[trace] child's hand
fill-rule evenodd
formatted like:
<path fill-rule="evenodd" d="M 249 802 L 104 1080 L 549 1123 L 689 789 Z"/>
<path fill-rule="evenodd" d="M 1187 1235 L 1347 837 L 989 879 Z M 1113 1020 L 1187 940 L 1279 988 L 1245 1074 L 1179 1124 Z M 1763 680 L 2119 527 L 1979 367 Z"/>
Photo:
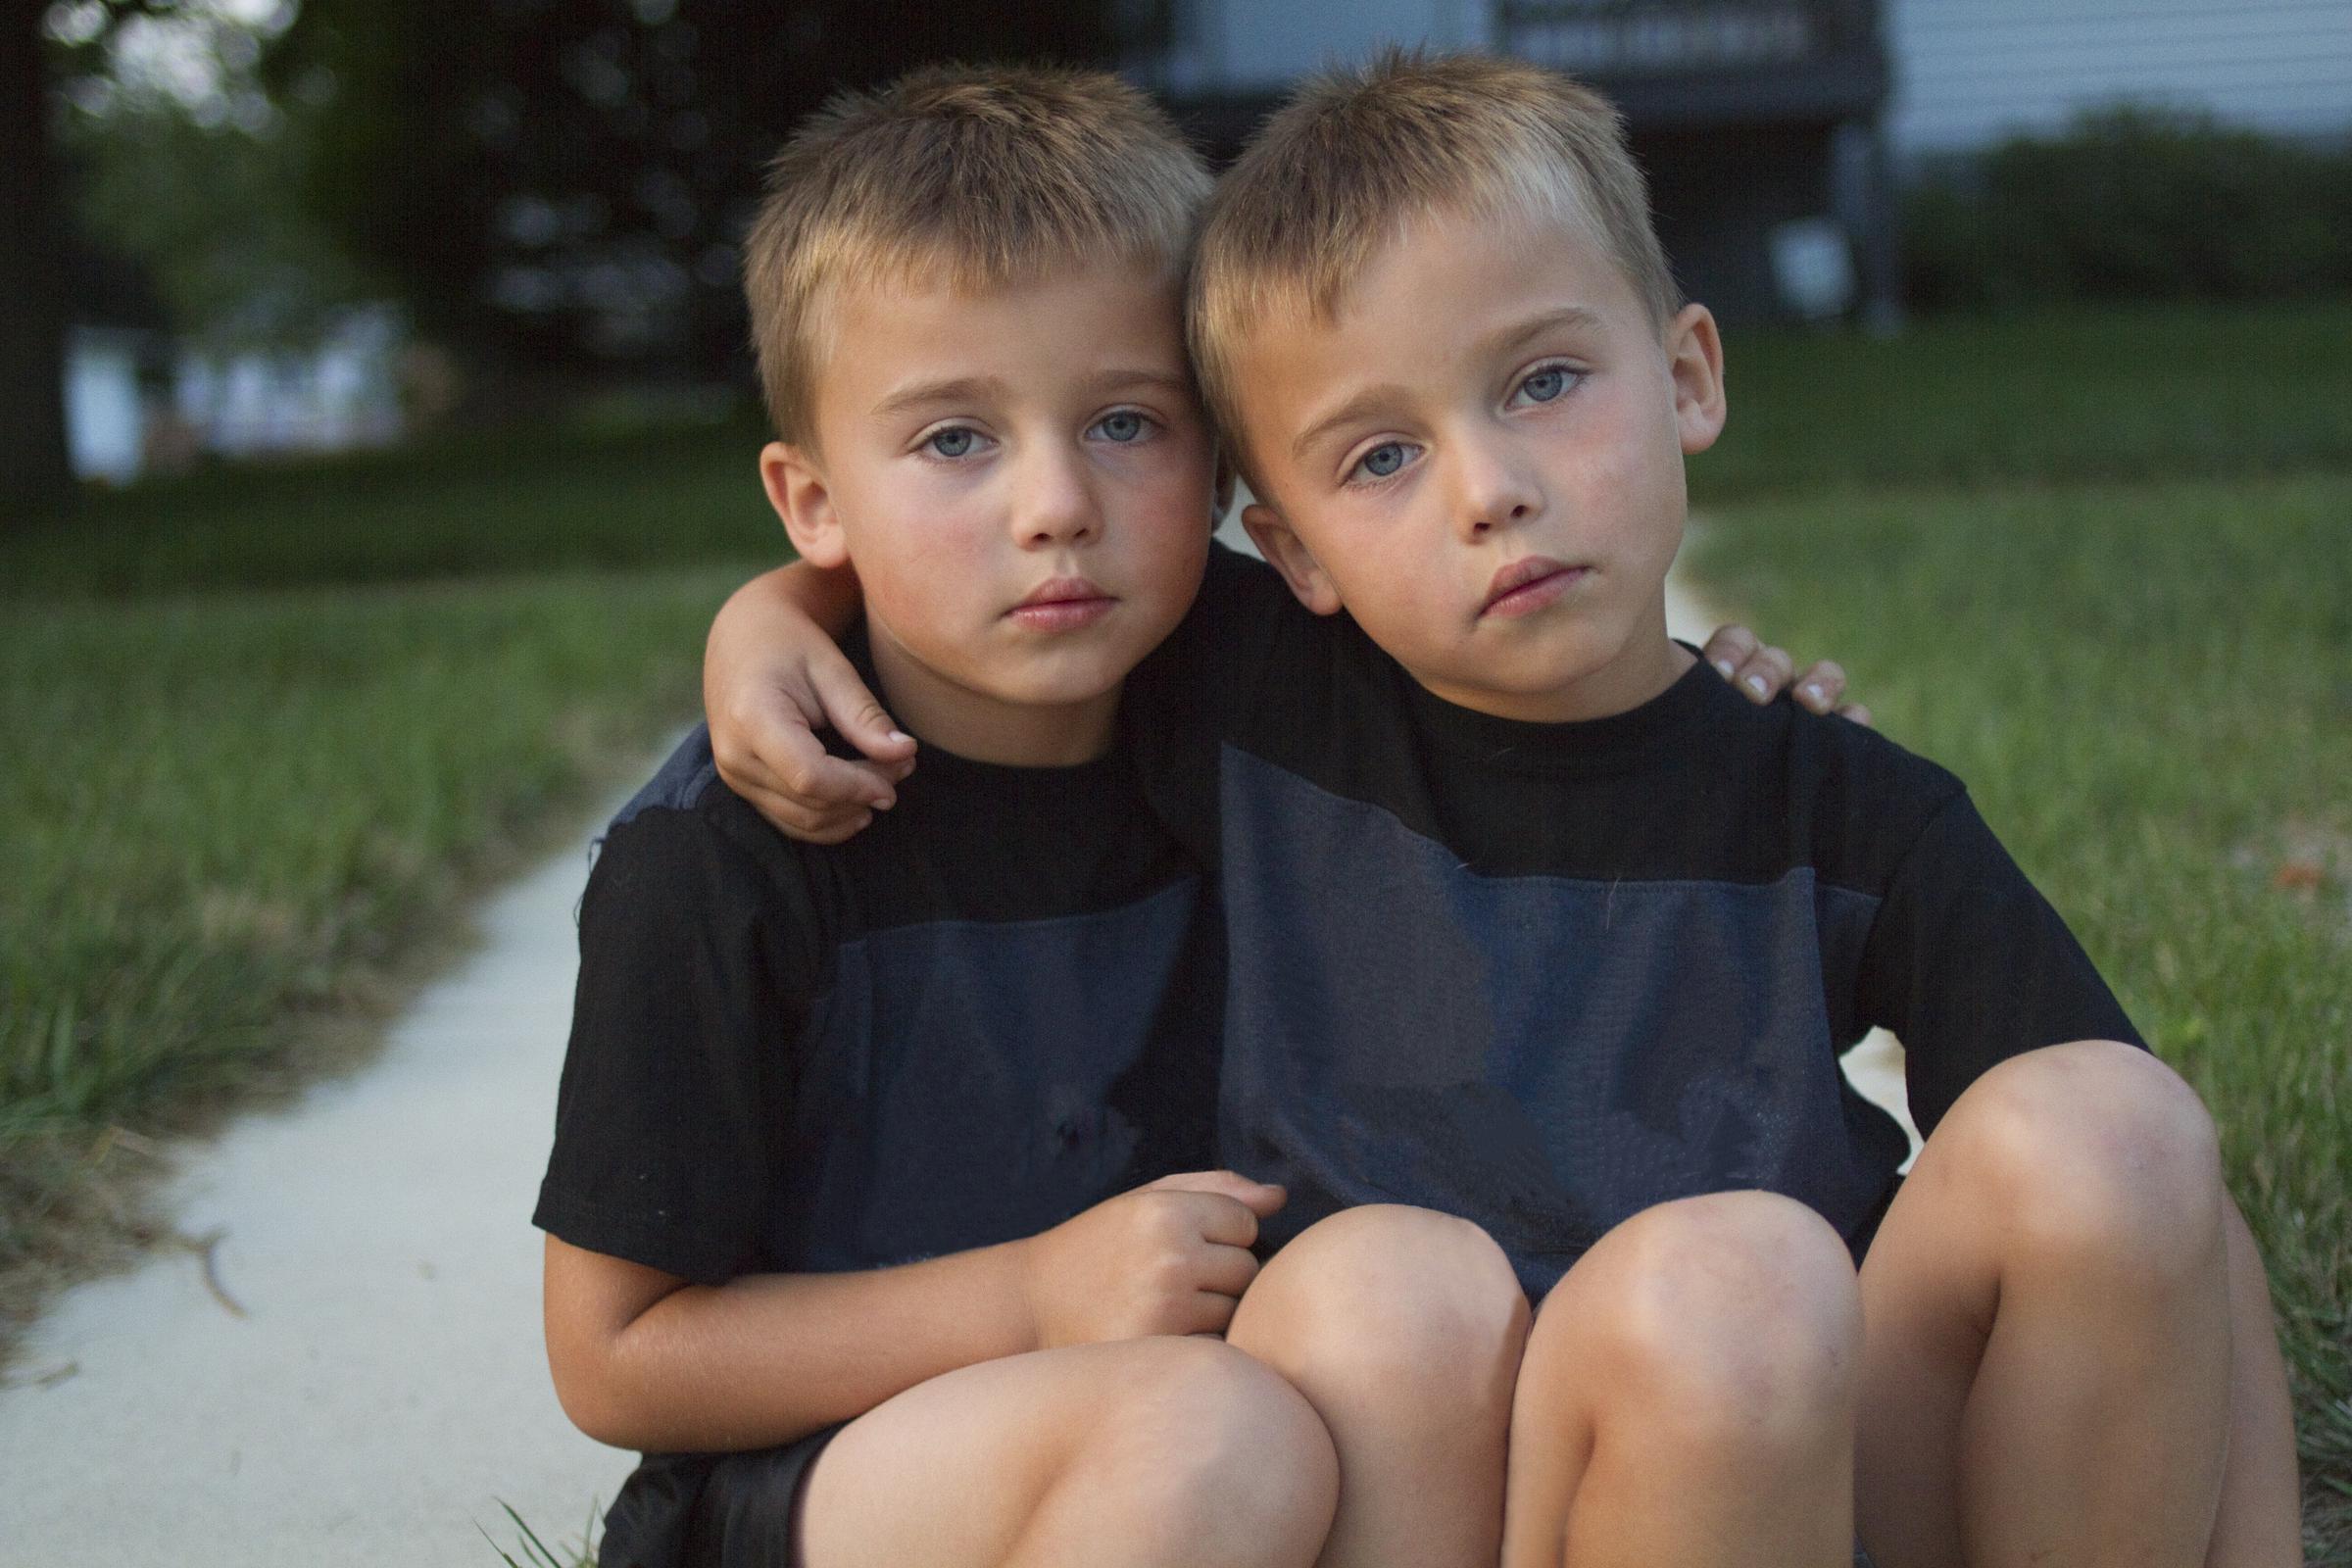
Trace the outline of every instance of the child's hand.
<path fill-rule="evenodd" d="M 1718 627 L 1701 652 L 1709 663 L 1750 700 L 1760 705 L 1772 702 L 1790 684 L 1793 664 L 1787 651 L 1762 644 L 1754 633 L 1740 624 Z M 1835 713 L 1866 726 L 1871 723 L 1871 712 L 1865 705 L 1840 702 L 1846 683 L 1845 672 L 1835 661 L 1818 661 L 1797 679 L 1795 701 L 1816 713 Z"/>
<path fill-rule="evenodd" d="M 1288 1200 L 1284 1189 L 1221 1170 L 1173 1174 L 1105 1200 L 1023 1244 L 1023 1275 L 1040 1348 L 1152 1336 L 1222 1333 L 1259 1266 L 1250 1251 L 1260 1222 Z"/>
<path fill-rule="evenodd" d="M 895 802 L 895 787 L 914 767 L 915 741 L 900 732 L 833 640 L 793 595 L 785 572 L 773 572 L 739 589 L 714 619 L 706 652 L 704 694 L 714 760 L 723 780 L 787 836 L 829 845 L 851 837 Z M 837 730 L 868 760 L 853 761 L 828 755 L 815 732 L 822 726 Z"/>

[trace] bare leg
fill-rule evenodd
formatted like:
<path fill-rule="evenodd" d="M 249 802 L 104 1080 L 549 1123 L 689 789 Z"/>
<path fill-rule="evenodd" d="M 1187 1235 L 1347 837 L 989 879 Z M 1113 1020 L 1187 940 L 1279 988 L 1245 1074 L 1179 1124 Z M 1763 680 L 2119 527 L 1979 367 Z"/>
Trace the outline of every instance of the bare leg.
<path fill-rule="evenodd" d="M 1862 1536 L 1882 1568 L 1999 1568 L 2046 1563 L 2188 1568 L 2203 1561 L 2216 1517 L 2229 1417 L 2231 1335 L 2218 1153 L 2210 1121 L 2188 1088 L 2150 1054 L 2111 1043 L 2082 1042 L 2030 1053 L 1994 1067 L 1965 1093 L 1934 1133 L 1885 1221 L 1862 1269 L 1865 1335 L 1856 1494 Z"/>
<path fill-rule="evenodd" d="M 2230 1431 L 2218 1516 L 2206 1560 L 2208 1568 L 2293 1568 L 2303 1562 L 2300 1485 L 2290 1395 L 2263 1263 L 2242 1214 L 2230 1201 L 2224 1216 L 2229 1254 L 2231 1323 Z"/>
<path fill-rule="evenodd" d="M 1326 1568 L 1411 1564 L 1422 1568 L 1493 1568 L 1500 1538 L 1506 1435 L 1513 1388 L 1530 1318 L 1526 1297 L 1500 1248 L 1472 1222 L 1405 1205 L 1365 1205 L 1335 1214 L 1304 1231 L 1271 1260 L 1243 1298 L 1225 1338 L 1280 1372 L 1311 1401 L 1332 1436 L 1341 1473 L 1338 1511 L 1319 1561 Z"/>
<path fill-rule="evenodd" d="M 897 1568 L 916 1562 L 948 1568 L 1063 1565 L 1093 1568 L 1301 1568 L 1314 1561 L 1336 1499 L 1337 1466 L 1328 1436 L 1304 1399 L 1270 1370 L 1212 1339 L 1155 1338 L 1054 1349 L 983 1362 L 919 1384 L 846 1426 L 818 1457 L 805 1481 L 796 1535 L 808 1568 Z"/>
<path fill-rule="evenodd" d="M 1601 1239 L 1542 1303 L 1522 1364 L 1510 1433 L 1503 1568 L 1610 1568 L 1674 1564 L 1678 1568 L 1845 1568 L 1852 1550 L 1852 1428 L 1861 1327 L 1857 1286 L 1843 1243 L 1816 1213 L 1788 1199 L 1749 1191 L 1668 1202 L 1635 1216 Z"/>

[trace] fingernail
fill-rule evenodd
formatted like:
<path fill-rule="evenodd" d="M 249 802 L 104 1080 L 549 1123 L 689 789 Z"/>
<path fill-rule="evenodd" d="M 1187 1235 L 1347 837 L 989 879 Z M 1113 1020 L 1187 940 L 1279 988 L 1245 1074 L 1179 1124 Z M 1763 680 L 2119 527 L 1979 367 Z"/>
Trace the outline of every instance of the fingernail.
<path fill-rule="evenodd" d="M 882 811 L 888 811 L 895 804 L 895 798 L 879 797 L 874 799 L 869 803 L 872 809 Z"/>
<path fill-rule="evenodd" d="M 1713 666 L 1721 678 L 1728 680 L 1734 675 L 1734 665 L 1730 661 L 1726 660 L 1713 661 Z"/>
<path fill-rule="evenodd" d="M 1823 690 L 1818 684 L 1808 683 L 1801 688 L 1802 695 L 1808 703 L 1818 705 L 1824 702 L 1825 698 Z"/>
<path fill-rule="evenodd" d="M 886 738 L 893 743 L 910 743 L 914 738 L 901 730 L 893 729 Z"/>
<path fill-rule="evenodd" d="M 1760 697 L 1764 696 L 1767 690 L 1767 683 L 1761 675 L 1752 675 L 1745 678 L 1743 685 L 1754 695 Z"/>

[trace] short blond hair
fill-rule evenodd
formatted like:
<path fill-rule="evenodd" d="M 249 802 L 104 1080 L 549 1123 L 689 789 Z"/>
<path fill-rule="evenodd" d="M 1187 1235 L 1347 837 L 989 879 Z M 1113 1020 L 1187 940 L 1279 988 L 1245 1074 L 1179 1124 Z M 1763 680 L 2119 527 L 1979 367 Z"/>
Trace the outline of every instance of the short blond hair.
<path fill-rule="evenodd" d="M 1106 73 L 1049 68 L 946 66 L 917 70 L 875 91 L 841 93 L 804 123 L 769 166 L 764 199 L 744 244 L 744 273 L 758 366 L 771 421 L 780 439 L 801 444 L 809 438 L 815 376 L 828 343 L 827 308 L 840 283 L 939 281 L 958 290 L 983 290 L 1037 279 L 1067 264 L 1100 262 L 1157 270 L 1174 284 L 1211 181 L 1204 166 L 1165 114 L 1141 92 Z"/>
<path fill-rule="evenodd" d="M 1236 419 L 1235 348 L 1268 313 L 1309 311 L 1326 321 L 1370 262 L 1408 225 L 1437 212 L 1471 220 L 1523 216 L 1574 224 L 1604 247 L 1662 330 L 1682 304 L 1651 223 L 1645 182 L 1627 146 L 1621 117 L 1603 97 L 1553 71 L 1494 57 L 1390 51 L 1362 70 L 1336 72 L 1310 80 L 1276 114 L 1224 178 L 1203 219 L 1188 293 L 1188 334 L 1197 376 L 1236 459 L 1243 458 Z"/>

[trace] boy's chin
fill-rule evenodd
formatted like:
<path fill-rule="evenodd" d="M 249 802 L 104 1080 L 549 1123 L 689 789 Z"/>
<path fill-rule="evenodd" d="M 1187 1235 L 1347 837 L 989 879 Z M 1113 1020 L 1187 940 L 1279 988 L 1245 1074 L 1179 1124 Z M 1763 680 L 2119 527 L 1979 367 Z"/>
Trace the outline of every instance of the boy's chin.
<path fill-rule="evenodd" d="M 1008 706 L 1046 710 L 1077 707 L 1118 694 L 1131 666 L 1116 660 L 1073 661 L 1067 667 L 1002 670 L 986 680 L 982 688 L 992 699 Z"/>

